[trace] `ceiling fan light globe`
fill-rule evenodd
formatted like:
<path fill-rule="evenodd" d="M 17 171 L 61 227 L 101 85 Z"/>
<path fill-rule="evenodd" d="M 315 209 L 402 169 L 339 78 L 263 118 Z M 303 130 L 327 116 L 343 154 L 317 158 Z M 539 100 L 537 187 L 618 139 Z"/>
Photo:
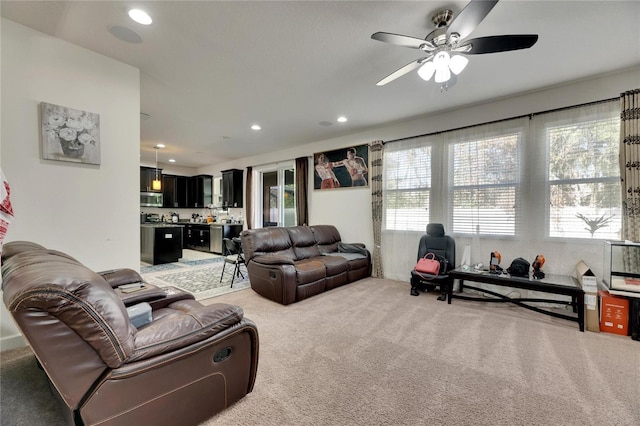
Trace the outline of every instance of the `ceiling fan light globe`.
<path fill-rule="evenodd" d="M 429 61 L 425 63 L 418 69 L 418 74 L 423 80 L 428 81 L 430 80 L 434 73 L 436 69 L 435 64 L 431 61 Z"/>
<path fill-rule="evenodd" d="M 437 67 L 435 68 L 448 66 L 448 65 L 450 61 L 450 55 L 445 51 L 439 51 L 435 56 L 433 60 L 433 61 L 436 66 Z"/>
<path fill-rule="evenodd" d="M 469 61 L 467 58 L 461 55 L 454 55 L 451 59 L 449 63 L 449 67 L 451 71 L 452 72 L 457 75 L 459 75 L 464 69 L 468 63 Z"/>
<path fill-rule="evenodd" d="M 435 76 L 435 82 L 438 83 L 442 83 L 446 82 L 450 79 L 451 75 L 451 73 L 448 67 L 445 67 L 441 68 L 437 67 L 436 69 Z"/>

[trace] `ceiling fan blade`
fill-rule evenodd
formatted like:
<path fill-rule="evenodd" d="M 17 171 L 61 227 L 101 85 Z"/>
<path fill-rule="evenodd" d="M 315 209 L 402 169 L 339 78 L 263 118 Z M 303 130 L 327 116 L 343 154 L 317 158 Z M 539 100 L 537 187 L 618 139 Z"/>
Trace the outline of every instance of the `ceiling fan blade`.
<path fill-rule="evenodd" d="M 436 48 L 431 43 L 423 39 L 420 39 L 413 37 L 383 32 L 377 32 L 371 35 L 372 39 L 396 45 L 406 47 L 417 49 L 421 49 L 423 46 L 427 45 L 427 47 Z"/>
<path fill-rule="evenodd" d="M 433 55 L 427 57 L 418 59 L 408 64 L 397 70 L 383 79 L 376 83 L 377 86 L 382 86 L 392 81 L 421 66 L 426 60 L 430 59 Z"/>
<path fill-rule="evenodd" d="M 516 50 L 530 48 L 538 41 L 538 35 L 502 35 L 500 36 L 490 36 L 471 39 L 465 42 L 461 47 L 460 45 L 461 53 L 468 54 L 482 54 Z M 470 50 L 466 52 L 462 50 L 467 46 L 471 46 Z"/>
<path fill-rule="evenodd" d="M 470 34 L 485 17 L 486 17 L 496 4 L 498 0 L 493 1 L 473 0 L 455 17 L 447 30 L 447 39 L 454 33 L 459 34 L 460 39 L 464 38 Z"/>

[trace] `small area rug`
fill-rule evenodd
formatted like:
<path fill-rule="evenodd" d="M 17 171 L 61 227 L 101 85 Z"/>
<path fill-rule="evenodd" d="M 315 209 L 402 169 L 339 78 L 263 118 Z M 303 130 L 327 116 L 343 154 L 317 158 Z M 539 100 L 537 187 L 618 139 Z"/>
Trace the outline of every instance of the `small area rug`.
<path fill-rule="evenodd" d="M 244 289 L 250 287 L 246 267 L 241 266 L 241 276 L 236 276 L 233 281 L 233 287 L 230 286 L 233 273 L 233 265 L 227 264 L 221 281 L 225 257 L 216 255 L 189 250 L 183 250 L 183 256 L 178 262 L 156 265 L 141 264 L 141 274 L 145 281 L 160 287 L 173 286 L 193 294 L 197 301 Z"/>

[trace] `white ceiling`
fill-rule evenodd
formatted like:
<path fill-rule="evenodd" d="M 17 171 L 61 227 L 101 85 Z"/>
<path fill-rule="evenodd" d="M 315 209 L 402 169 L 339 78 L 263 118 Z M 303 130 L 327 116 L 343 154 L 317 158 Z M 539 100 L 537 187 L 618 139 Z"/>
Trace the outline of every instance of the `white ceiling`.
<path fill-rule="evenodd" d="M 419 51 L 371 40 L 373 32 L 382 31 L 423 38 L 434 28 L 430 18 L 435 11 L 447 8 L 459 13 L 467 1 L 5 1 L 0 2 L 1 16 L 139 68 L 141 75 L 141 111 L 152 116 L 141 122 L 141 162 L 155 162 L 154 144 L 168 145 L 161 153 L 161 163 L 173 156 L 181 166 L 198 167 L 327 139 L 400 120 L 499 98 L 640 65 L 640 1 L 500 1 L 469 37 L 508 34 L 539 34 L 538 43 L 528 50 L 469 56 L 470 61 L 454 87 L 443 93 L 435 83 L 422 81 L 414 71 L 380 88 L 375 82 L 421 56 Z M 107 30 L 115 24 L 136 31 L 144 40 L 138 44 L 124 43 Z M 154 23 L 146 27 L 130 20 L 126 12 L 135 6 L 149 12 Z M 349 117 L 348 123 L 336 123 L 339 114 Z M 264 129 L 256 133 L 249 127 L 258 122 Z"/>

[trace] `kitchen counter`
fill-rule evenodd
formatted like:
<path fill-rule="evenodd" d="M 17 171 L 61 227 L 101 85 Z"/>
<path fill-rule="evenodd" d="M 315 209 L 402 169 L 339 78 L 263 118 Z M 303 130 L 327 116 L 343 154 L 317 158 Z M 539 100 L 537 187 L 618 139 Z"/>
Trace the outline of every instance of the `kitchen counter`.
<path fill-rule="evenodd" d="M 209 223 L 199 222 L 179 222 L 176 224 L 183 225 L 192 225 L 201 227 L 205 227 L 220 226 L 218 227 L 227 226 L 243 226 L 243 224 L 237 223 L 231 223 L 213 222 Z"/>
<path fill-rule="evenodd" d="M 154 223 L 156 222 L 148 222 L 141 224 L 141 227 L 165 228 L 179 227 L 183 227 L 183 224 L 177 223 L 171 223 L 163 222 L 165 223 L 160 222 Z"/>

